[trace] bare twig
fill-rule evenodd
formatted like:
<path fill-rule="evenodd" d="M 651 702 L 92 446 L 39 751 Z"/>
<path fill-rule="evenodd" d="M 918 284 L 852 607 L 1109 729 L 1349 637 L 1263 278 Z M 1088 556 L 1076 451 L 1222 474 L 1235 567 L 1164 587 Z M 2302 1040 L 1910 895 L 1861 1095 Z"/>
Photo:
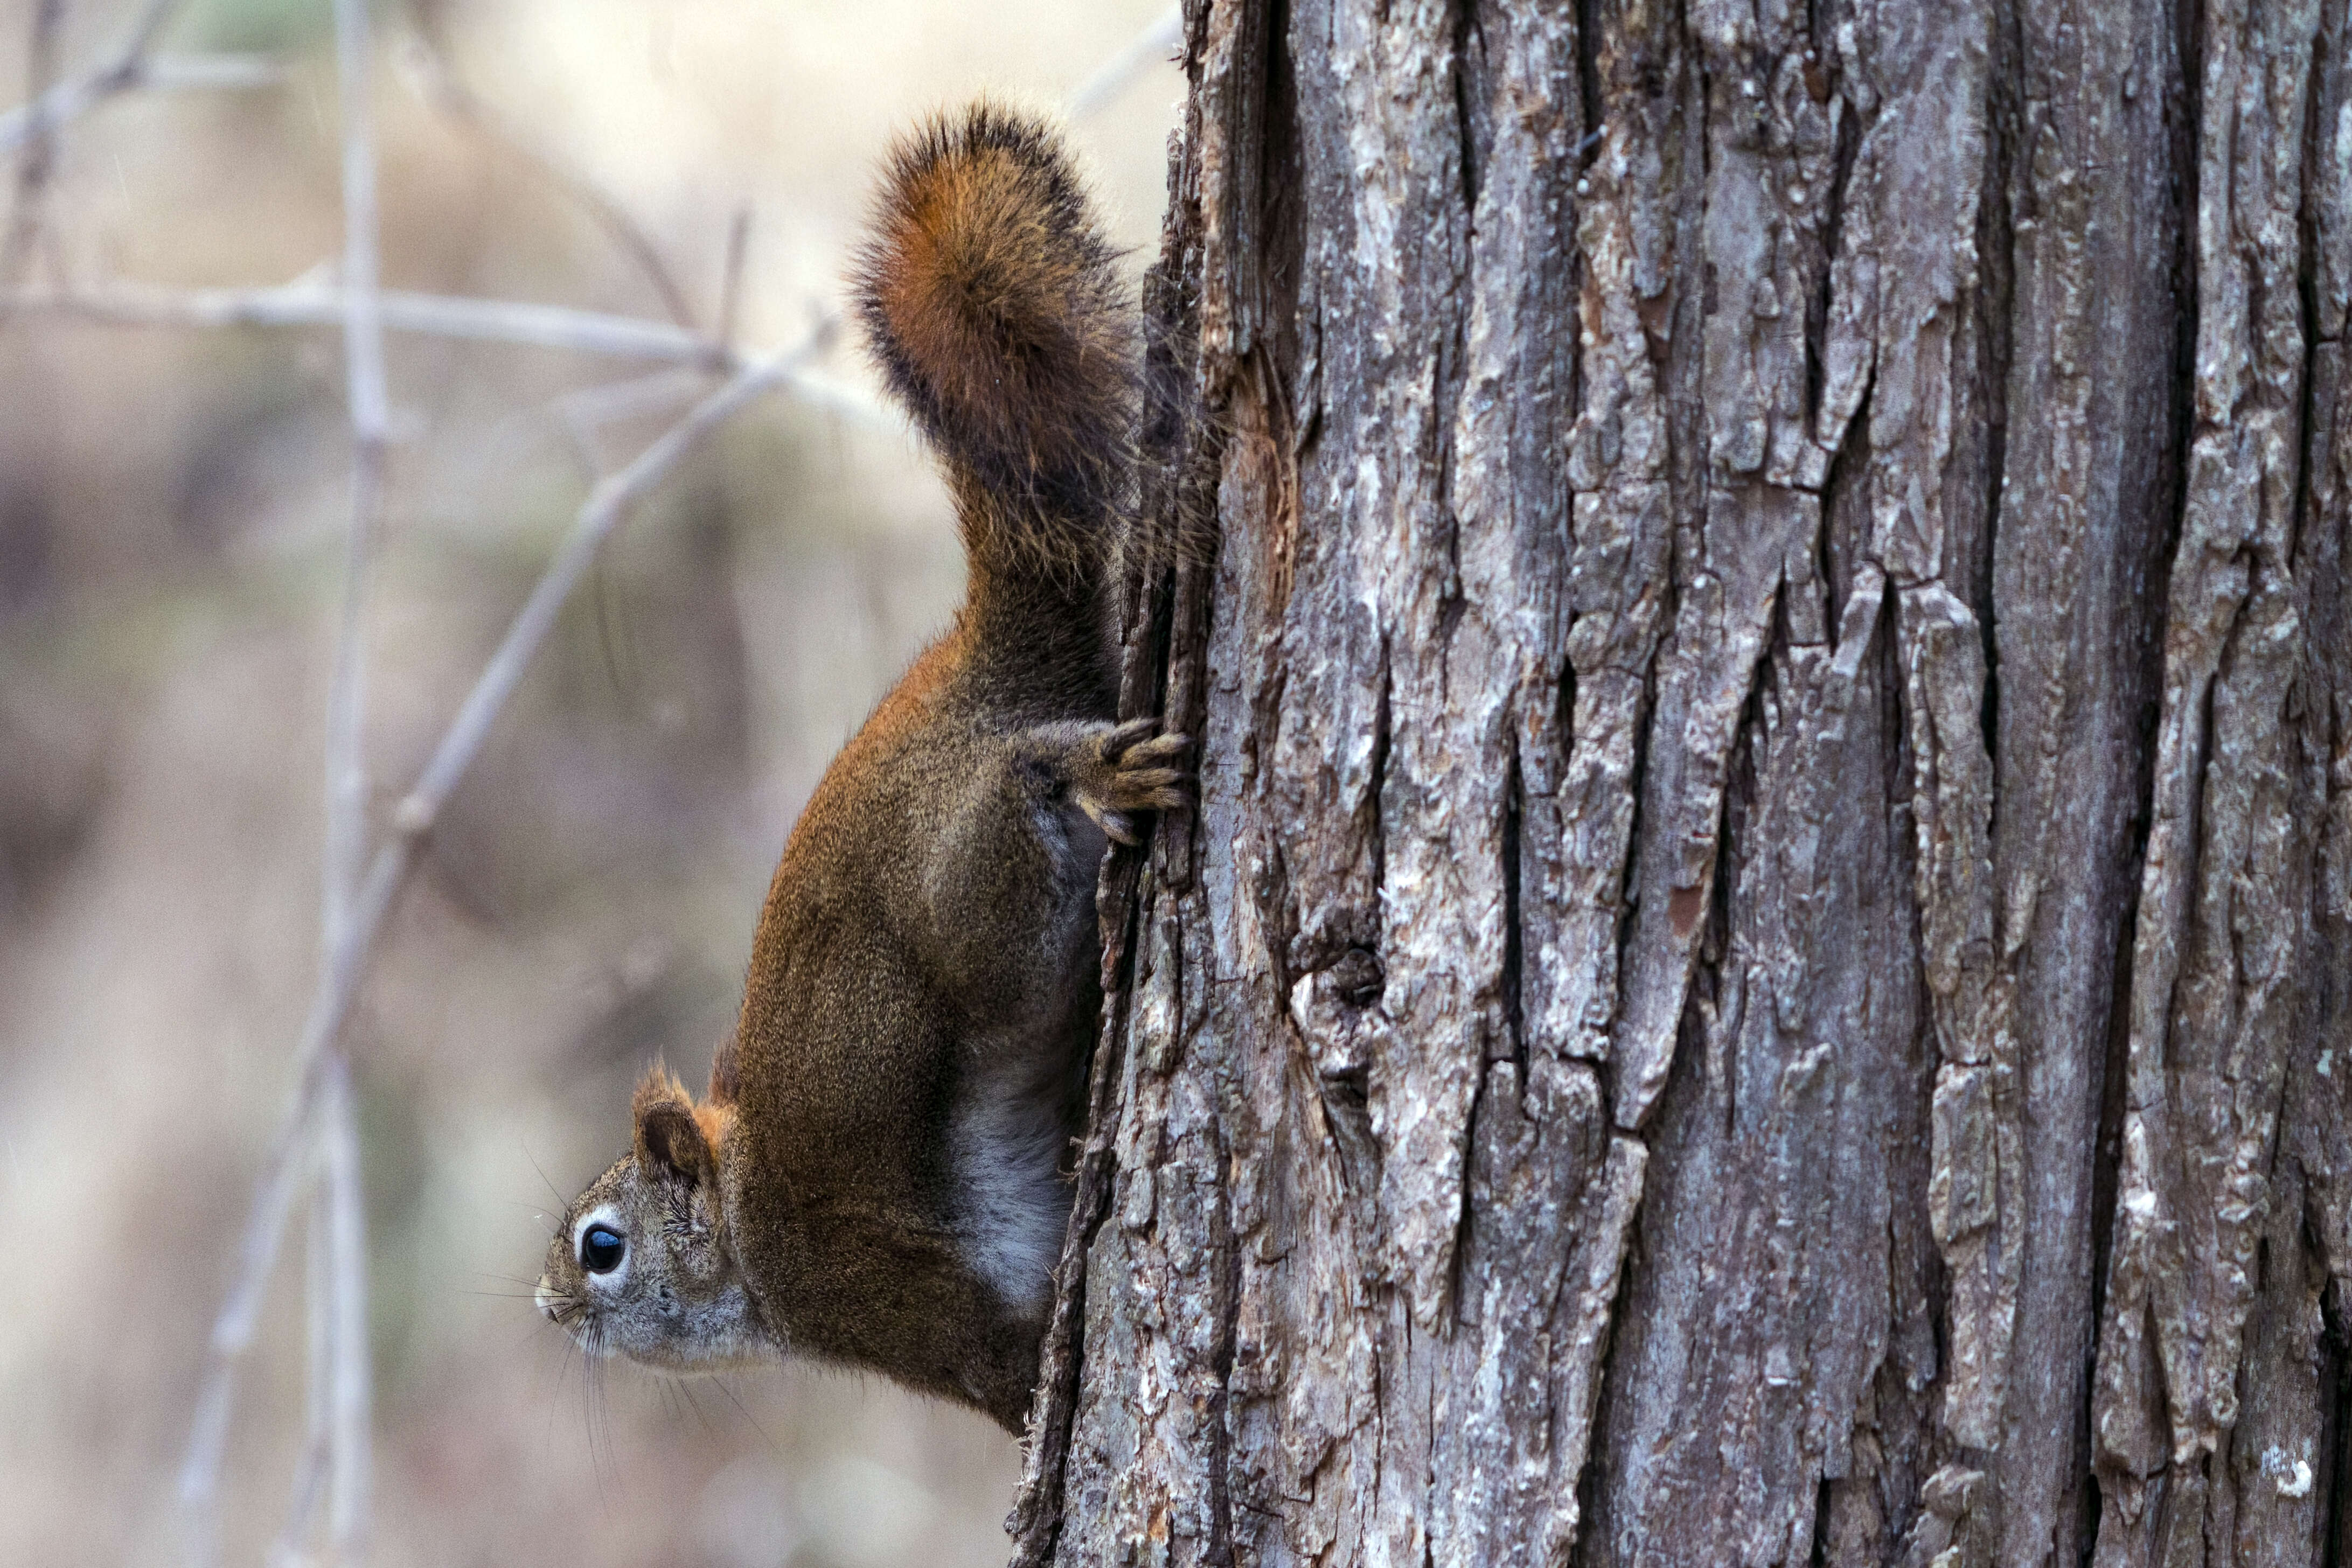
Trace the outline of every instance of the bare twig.
<path fill-rule="evenodd" d="M 712 371 L 738 371 L 745 363 L 740 352 L 664 323 L 554 306 L 385 290 L 380 296 L 382 325 L 393 331 L 695 366 Z M 173 290 L 117 285 L 100 290 L 29 289 L 0 297 L 0 312 L 47 313 L 113 327 L 255 328 L 316 328 L 340 325 L 343 316 L 342 290 L 308 281 L 266 288 Z M 859 388 L 796 366 L 783 371 L 783 383 L 803 400 L 877 428 L 901 429 L 904 422 Z M 841 323 L 837 313 L 821 314 L 814 337 L 828 340 Z"/>
<path fill-rule="evenodd" d="M 13 289 L 21 277 L 40 231 L 43 203 L 55 162 L 56 123 L 49 116 L 36 111 L 21 148 L 5 237 L 0 237 L 0 286 Z M 45 102 L 56 77 L 59 39 L 66 10 L 66 0 L 36 0 L 27 50 L 28 99 L 35 106 Z"/>
<path fill-rule="evenodd" d="M 133 26 L 118 58 L 124 60 L 142 59 L 150 53 L 156 39 L 179 6 L 180 0 L 148 0 Z"/>
<path fill-rule="evenodd" d="M 328 708 L 322 930 L 326 951 L 341 945 L 365 860 L 367 839 L 364 737 L 367 609 L 374 547 L 384 502 L 389 404 L 380 291 L 377 165 L 372 110 L 371 25 L 365 0 L 333 0 L 341 147 L 343 335 L 348 413 L 353 440 L 345 595 Z M 346 1061 L 331 1044 L 325 1056 L 320 1140 L 324 1155 L 332 1353 L 327 1406 L 330 1540 L 338 1564 L 352 1568 L 362 1556 L 370 1478 L 368 1415 L 372 1401 L 369 1350 L 365 1332 L 365 1240 L 356 1128 Z"/>
<path fill-rule="evenodd" d="M 730 223 L 719 297 L 715 335 L 719 342 L 731 347 L 735 340 L 752 217 L 750 206 L 739 207 Z"/>
<path fill-rule="evenodd" d="M 334 0 L 341 125 L 341 180 L 344 228 L 341 299 L 348 414 L 352 438 L 349 548 L 343 606 L 327 717 L 327 815 L 322 912 L 327 947 L 333 947 L 364 862 L 366 781 L 362 730 L 365 700 L 365 620 L 370 567 L 383 500 L 389 410 L 380 289 L 376 165 L 371 110 L 367 13 L 359 0 Z"/>
<path fill-rule="evenodd" d="M 286 1523 L 271 1553 L 272 1568 L 296 1568 L 302 1561 L 302 1548 L 320 1501 L 325 1492 L 332 1448 L 330 1395 L 335 1364 L 333 1276 L 328 1212 L 323 1195 L 315 1194 L 310 1207 L 306 1249 L 306 1319 L 308 1345 L 305 1434 Z"/>
<path fill-rule="evenodd" d="M 645 275 L 669 317 L 679 328 L 692 332 L 697 325 L 693 309 L 653 240 L 621 204 L 591 175 L 534 137 L 467 86 L 450 64 L 426 8 L 411 5 L 416 29 L 414 48 L 405 54 L 423 96 L 438 109 L 481 134 L 501 142 L 568 194 L 594 219 L 615 246 L 627 254 Z"/>
<path fill-rule="evenodd" d="M 606 466 L 599 433 L 605 425 L 668 411 L 697 394 L 706 385 L 701 373 L 690 368 L 671 367 L 574 390 L 553 400 L 551 408 L 592 479 L 601 476 Z"/>
<path fill-rule="evenodd" d="M 906 435 L 909 425 L 903 415 L 879 402 L 865 386 L 805 371 L 793 375 L 788 382 L 793 396 L 803 402 L 874 429 Z M 829 333 L 838 329 L 838 319 L 829 318 L 821 323 L 818 331 Z"/>
<path fill-rule="evenodd" d="M 0 152 L 13 152 L 24 144 L 40 127 L 54 131 L 114 96 L 136 90 L 247 89 L 276 85 L 284 79 L 283 68 L 264 57 L 238 54 L 211 54 L 185 56 L 143 56 L 113 61 L 95 70 L 61 81 L 24 105 L 0 112 Z"/>
<path fill-rule="evenodd" d="M 1066 112 L 1074 119 L 1086 118 L 1109 106 L 1139 75 L 1153 65 L 1165 64 L 1182 40 L 1182 7 L 1172 6 L 1097 70 L 1066 99 Z"/>
<path fill-rule="evenodd" d="M 347 1063 L 339 1051 L 328 1054 L 321 1116 L 331 1304 L 333 1375 L 326 1402 L 330 1439 L 329 1536 L 339 1568 L 354 1568 L 363 1553 L 371 1486 L 371 1427 L 372 1387 L 367 1334 L 367 1281 L 363 1201 L 356 1114 Z"/>
<path fill-rule="evenodd" d="M 740 368 L 740 361 L 719 343 L 663 322 L 549 305 L 385 290 L 379 297 L 380 319 L 387 330 L 700 366 L 720 372 Z M 180 290 L 117 284 L 96 289 L 32 288 L 0 297 L 0 309 L 68 316 L 103 326 L 215 328 L 340 327 L 345 317 L 344 290 L 320 281 L 264 287 Z"/>

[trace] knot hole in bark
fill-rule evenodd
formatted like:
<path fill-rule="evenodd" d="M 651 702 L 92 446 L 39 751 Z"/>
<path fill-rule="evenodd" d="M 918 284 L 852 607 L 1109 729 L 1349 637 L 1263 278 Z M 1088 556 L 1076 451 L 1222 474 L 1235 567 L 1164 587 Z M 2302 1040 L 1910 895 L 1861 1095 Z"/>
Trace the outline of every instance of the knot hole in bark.
<path fill-rule="evenodd" d="M 1373 1005 L 1382 995 L 1385 980 L 1384 971 L 1378 957 L 1366 948 L 1349 947 L 1331 967 L 1330 978 L 1335 995 L 1349 1007 L 1361 1009 Z"/>

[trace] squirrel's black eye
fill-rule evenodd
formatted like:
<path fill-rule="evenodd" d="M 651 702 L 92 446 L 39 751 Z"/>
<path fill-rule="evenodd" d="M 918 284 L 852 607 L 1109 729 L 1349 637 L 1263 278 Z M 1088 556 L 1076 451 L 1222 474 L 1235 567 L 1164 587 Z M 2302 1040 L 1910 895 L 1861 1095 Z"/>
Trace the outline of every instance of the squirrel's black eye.
<path fill-rule="evenodd" d="M 589 1228 L 583 1235 L 579 1244 L 580 1263 L 590 1272 L 599 1274 L 608 1273 L 618 1268 L 625 1259 L 626 1248 L 624 1239 L 609 1228 L 599 1225 Z"/>

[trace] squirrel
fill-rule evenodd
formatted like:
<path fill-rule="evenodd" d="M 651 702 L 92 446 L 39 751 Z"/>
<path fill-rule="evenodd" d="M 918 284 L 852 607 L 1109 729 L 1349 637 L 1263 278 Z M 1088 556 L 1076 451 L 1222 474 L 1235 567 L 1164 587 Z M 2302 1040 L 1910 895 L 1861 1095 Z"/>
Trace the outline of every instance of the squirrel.
<path fill-rule="evenodd" d="M 853 280 L 855 308 L 884 378 L 942 463 L 970 568 L 964 606 L 833 760 L 789 837 L 759 918 L 739 1019 L 698 1103 L 658 1064 L 634 1093 L 632 1149 L 579 1195 L 551 1241 L 537 1305 L 585 1348 L 677 1371 L 715 1370 L 796 1355 L 882 1372 L 912 1389 L 975 1406 L 1017 1435 L 1024 1426 L 1072 1190 L 1066 1162 L 1083 1114 L 1083 1062 L 1099 1009 L 1095 886 L 1107 840 L 1137 843 L 1145 815 L 1181 803 L 1185 737 L 1155 734 L 1155 720 L 1114 723 L 1118 630 L 1110 595 L 1133 517 L 1131 434 L 1139 402 L 1132 314 L 1087 195 L 1055 133 L 1037 120 L 986 100 L 925 124 L 893 150 Z"/>

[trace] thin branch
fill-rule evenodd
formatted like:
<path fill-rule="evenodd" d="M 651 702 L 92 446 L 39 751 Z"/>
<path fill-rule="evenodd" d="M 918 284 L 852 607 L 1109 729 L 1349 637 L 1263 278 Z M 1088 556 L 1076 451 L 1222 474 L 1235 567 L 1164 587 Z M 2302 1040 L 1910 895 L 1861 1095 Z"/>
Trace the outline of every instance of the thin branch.
<path fill-rule="evenodd" d="M 389 413 L 379 285 L 376 173 L 368 90 L 366 16 L 348 0 L 334 0 L 341 123 L 341 189 L 344 225 L 341 307 L 347 408 L 352 440 L 347 561 L 343 601 L 327 712 L 324 863 L 322 907 L 325 946 L 333 946 L 364 862 L 366 781 L 362 736 L 365 704 L 365 616 L 373 546 L 383 507 Z"/>
<path fill-rule="evenodd" d="M 367 844 L 365 753 L 366 624 L 372 570 L 385 495 L 389 399 L 380 294 L 378 172 L 372 110 L 371 22 L 365 0 L 334 0 L 344 239 L 341 269 L 347 409 L 353 441 L 344 601 L 327 714 L 326 822 L 322 886 L 322 947 L 339 946 L 362 871 Z M 332 1350 L 327 1405 L 330 1541 L 339 1568 L 352 1568 L 363 1556 L 370 1481 L 371 1369 L 365 1322 L 365 1236 L 357 1136 L 346 1059 L 338 1047 L 327 1051 L 321 1112 Z"/>
<path fill-rule="evenodd" d="M 739 351 L 663 323 L 553 306 L 384 290 L 380 297 L 382 325 L 393 331 L 694 366 L 711 371 L 738 371 L 746 363 Z M 173 290 L 117 285 L 100 290 L 31 289 L 0 297 L 0 311 L 62 315 L 96 325 L 132 328 L 316 328 L 340 325 L 343 318 L 342 290 L 314 282 L 262 288 Z M 863 389 L 795 366 L 782 372 L 783 383 L 802 399 L 877 428 L 903 431 L 904 422 Z M 841 323 L 837 313 L 827 312 L 819 317 L 814 336 L 827 340 Z"/>
<path fill-rule="evenodd" d="M 378 936 L 441 810 L 474 759 L 524 671 L 605 538 L 685 455 L 755 399 L 782 384 L 822 347 L 823 334 L 814 334 L 795 349 L 740 371 L 627 465 L 595 486 L 577 513 L 572 528 L 457 715 L 417 781 L 394 815 L 393 834 L 376 851 L 336 942 L 329 948 L 296 1052 L 296 1090 L 263 1163 L 230 1291 L 213 1330 L 179 1489 L 198 1529 L 196 1561 L 211 1563 L 209 1530 L 237 1370 L 250 1346 L 317 1115 L 339 1061 L 335 1051 Z"/>
<path fill-rule="evenodd" d="M 592 482 L 606 468 L 598 433 L 608 424 L 666 412 L 697 395 L 706 384 L 700 373 L 689 368 L 671 367 L 576 389 L 552 400 L 551 408 L 580 457 Z"/>
<path fill-rule="evenodd" d="M 55 162 L 57 123 L 50 116 L 36 112 L 22 145 L 5 236 L 0 238 L 0 286 L 12 289 L 18 284 L 40 232 L 44 200 Z M 37 106 L 46 99 L 55 80 L 66 0 L 36 0 L 27 50 L 28 97 Z"/>
<path fill-rule="evenodd" d="M 135 23 L 118 58 L 123 60 L 143 59 L 152 49 L 156 39 L 179 6 L 180 0 L 149 0 Z"/>
<path fill-rule="evenodd" d="M 365 861 L 367 789 L 362 732 L 365 706 L 365 621 L 370 573 L 383 501 L 389 405 L 379 287 L 377 175 L 370 98 L 369 20 L 362 0 L 333 0 L 341 122 L 341 189 L 344 225 L 341 300 L 348 413 L 352 437 L 350 527 L 343 605 L 327 714 L 326 823 L 322 907 L 326 947 L 334 945 Z"/>
<path fill-rule="evenodd" d="M 14 152 L 43 126 L 53 130 L 73 120 L 110 98 L 137 90 L 250 89 L 277 85 L 284 80 L 284 68 L 266 57 L 242 54 L 203 54 L 199 55 L 140 57 L 118 60 L 82 75 L 61 81 L 29 102 L 0 112 L 0 152 Z"/>
<path fill-rule="evenodd" d="M 689 333 L 697 328 L 695 313 L 650 235 L 638 225 L 624 205 L 583 170 L 547 146 L 467 86 L 451 65 L 425 8 L 411 5 L 412 16 L 416 25 L 415 47 L 404 56 L 426 100 L 480 134 L 502 143 L 561 189 L 591 215 L 616 246 L 627 254 L 645 275 L 673 322 Z"/>
<path fill-rule="evenodd" d="M 305 1435 L 287 1519 L 269 1560 L 278 1568 L 293 1568 L 303 1561 L 303 1547 L 328 1479 L 333 1443 L 329 1394 L 335 1366 L 333 1277 L 328 1210 L 323 1194 L 315 1194 L 310 1207 L 306 1249 L 306 1290 L 307 1365 Z"/>
<path fill-rule="evenodd" d="M 354 1568 L 363 1554 L 371 1486 L 371 1371 L 367 1328 L 367 1278 L 363 1197 L 355 1105 L 346 1060 L 339 1050 L 328 1053 L 324 1089 L 322 1145 L 333 1342 L 333 1375 L 326 1401 L 331 1441 L 329 1537 L 338 1568 Z"/>
<path fill-rule="evenodd" d="M 738 207 L 730 223 L 721 282 L 715 334 L 719 342 L 731 346 L 735 340 L 753 212 L 749 205 Z"/>
<path fill-rule="evenodd" d="M 906 417 L 878 401 L 865 386 L 805 371 L 789 377 L 789 387 L 796 399 L 873 429 L 905 436 L 909 429 Z M 818 330 L 828 334 L 838 328 L 837 319 L 829 319 L 820 324 Z"/>
<path fill-rule="evenodd" d="M 386 330 L 557 350 L 594 355 L 699 365 L 719 372 L 740 368 L 739 359 L 712 340 L 663 322 L 542 304 L 385 290 L 379 295 L 380 319 Z M 210 329 L 242 327 L 285 328 L 340 327 L 345 317 L 344 290 L 324 283 L 301 282 L 255 288 L 172 289 L 118 284 L 97 289 L 41 288 L 0 296 L 0 309 L 68 316 L 100 325 Z"/>
<path fill-rule="evenodd" d="M 1151 66 L 1166 64 L 1183 38 L 1182 7 L 1172 6 L 1118 53 L 1106 62 L 1066 99 L 1066 110 L 1072 119 L 1084 119 L 1109 106 L 1135 78 Z"/>

